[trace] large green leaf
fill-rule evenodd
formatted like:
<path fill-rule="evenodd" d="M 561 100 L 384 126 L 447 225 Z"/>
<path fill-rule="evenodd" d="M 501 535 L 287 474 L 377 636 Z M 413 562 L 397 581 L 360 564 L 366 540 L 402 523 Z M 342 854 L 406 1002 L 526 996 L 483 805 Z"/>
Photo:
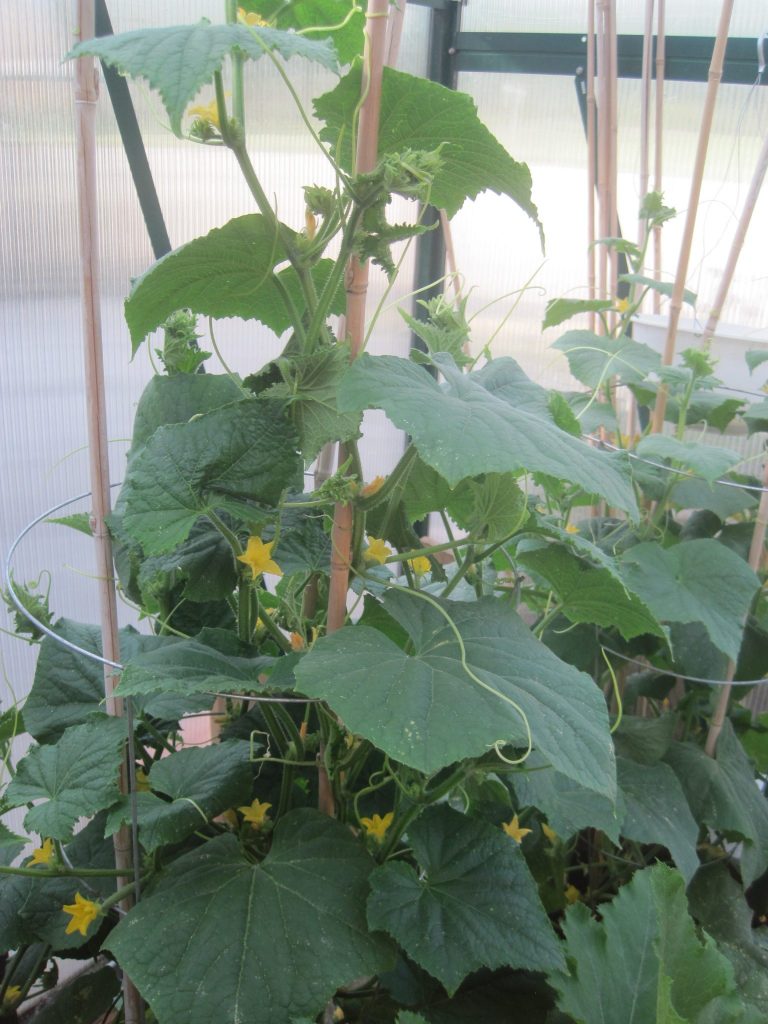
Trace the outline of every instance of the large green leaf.
<path fill-rule="evenodd" d="M 286 290 L 297 307 L 302 308 L 301 290 L 295 271 L 289 267 L 274 275 L 274 268 L 286 261 L 286 255 L 271 226 L 260 214 L 250 214 L 236 218 L 164 256 L 135 281 L 125 305 L 125 313 L 135 351 L 148 333 L 162 324 L 169 315 L 181 307 L 187 307 L 195 313 L 216 318 L 236 317 L 259 320 L 279 335 L 291 325 L 292 317 L 283 295 Z M 320 288 L 327 278 L 331 264 L 326 259 L 312 271 Z M 330 312 L 340 313 L 343 308 L 343 292 L 338 292 Z M 281 231 L 293 234 L 286 226 Z"/>
<path fill-rule="evenodd" d="M 756 1014 L 754 1024 L 763 1020 L 768 999 L 768 945 L 765 940 L 764 929 L 753 929 L 752 924 L 753 912 L 745 900 L 740 886 L 731 876 L 725 863 L 710 866 L 696 877 L 688 891 L 689 905 L 694 916 L 718 944 L 720 950 L 730 961 L 734 969 L 739 991 L 747 1006 L 753 1007 Z"/>
<path fill-rule="evenodd" d="M 624 383 L 642 381 L 660 365 L 660 355 L 645 344 L 637 342 L 624 334 L 618 339 L 608 336 L 600 336 L 588 330 L 571 330 L 550 347 L 565 352 L 571 373 L 583 383 L 594 388 L 605 385 L 611 376 L 618 375 Z"/>
<path fill-rule="evenodd" d="M 230 375 L 200 374 L 178 374 L 171 376 L 155 375 L 146 386 L 137 404 L 132 437 L 132 449 L 135 450 L 144 445 L 159 427 L 168 424 L 186 422 L 195 416 L 234 402 L 243 397 L 243 390 Z"/>
<path fill-rule="evenodd" d="M 610 903 L 601 905 L 602 924 L 597 922 L 583 905 L 577 904 L 567 912 L 564 927 L 570 973 L 552 972 L 548 978 L 559 994 L 559 1006 L 579 1024 L 702 1024 L 707 1020 L 725 1024 L 740 1019 L 731 1015 L 711 1016 L 722 997 L 736 996 L 733 972 L 710 938 L 700 939 L 688 914 L 683 877 L 662 864 L 638 872 Z"/>
<path fill-rule="evenodd" d="M 719 483 L 709 484 L 704 480 L 688 478 L 681 478 L 672 488 L 669 497 L 670 503 L 683 509 L 702 509 L 711 511 L 723 521 L 739 513 L 754 508 L 758 503 L 753 494 L 741 488 Z"/>
<path fill-rule="evenodd" d="M 744 885 L 748 886 L 768 868 L 768 802 L 755 784 L 754 771 L 727 719 L 717 745 L 715 759 L 709 757 L 695 744 L 675 742 L 664 757 L 679 779 L 694 817 L 701 824 L 722 832 L 731 837 L 744 839 L 741 857 L 741 871 Z"/>
<path fill-rule="evenodd" d="M 307 695 L 325 698 L 352 731 L 371 740 L 393 758 L 429 774 L 463 758 L 478 756 L 498 742 L 525 746 L 526 734 L 517 704 L 529 721 L 534 746 L 560 771 L 584 785 L 611 798 L 615 795 L 614 765 L 604 698 L 590 678 L 558 660 L 537 640 L 514 612 L 493 598 L 472 603 L 443 602 L 444 616 L 432 605 L 405 594 L 390 592 L 384 600 L 385 609 L 409 632 L 415 652 L 409 655 L 383 634 L 367 626 L 350 626 L 318 641 L 296 668 L 297 688 Z M 466 661 L 465 669 L 460 648 L 447 614 L 461 637 Z"/>
<path fill-rule="evenodd" d="M 632 548 L 623 555 L 622 573 L 629 589 L 639 596 L 660 622 L 701 622 L 713 643 L 733 660 L 737 659 L 742 639 L 743 627 L 752 599 L 761 584 L 756 575 L 738 555 L 715 540 L 698 539 L 682 542 L 666 549 L 655 543 L 643 543 Z"/>
<path fill-rule="evenodd" d="M 182 600 L 202 603 L 226 599 L 231 596 L 237 583 L 238 573 L 233 552 L 227 540 L 205 518 L 201 518 L 193 526 L 187 539 L 176 549 L 163 555 L 150 556 L 141 562 L 138 574 L 138 581 L 144 598 L 151 600 L 154 595 L 164 596 L 180 584 Z"/>
<path fill-rule="evenodd" d="M 388 941 L 368 933 L 364 907 L 372 861 L 345 826 L 311 809 L 292 811 L 278 822 L 269 855 L 258 865 L 243 856 L 235 836 L 220 836 L 171 864 L 156 886 L 110 934 L 108 946 L 151 1006 L 160 1024 L 211 1024 L 212 1020 L 264 1024 L 319 1012 L 339 985 L 390 967 L 394 959 Z"/>
<path fill-rule="evenodd" d="M 444 806 L 428 810 L 408 831 L 408 841 L 420 871 L 401 861 L 380 866 L 371 876 L 372 893 L 368 901 L 368 921 L 372 928 L 388 932 L 398 941 L 409 957 L 441 981 L 451 995 L 468 974 L 482 967 L 511 966 L 540 971 L 563 966 L 562 954 L 519 846 L 499 829 Z"/>
<path fill-rule="evenodd" d="M 71 919 L 62 910 L 62 905 L 73 903 L 76 890 L 91 898 L 102 899 L 115 891 L 115 878 L 92 876 L 87 879 L 72 877 L 51 877 L 9 876 L 5 875 L 0 878 L 0 953 L 41 940 L 57 950 L 75 949 L 89 940 L 78 933 L 66 935 L 66 927 Z M 113 843 L 104 839 L 104 815 L 100 814 L 81 831 L 65 847 L 67 858 L 75 867 L 110 870 L 115 868 Z M 93 927 L 91 935 L 98 930 Z"/>
<path fill-rule="evenodd" d="M 430 201 L 453 217 L 466 200 L 487 189 L 509 196 L 539 225 L 537 211 L 531 199 L 531 177 L 528 167 L 512 158 L 478 118 L 474 101 L 467 95 L 426 80 L 385 67 L 383 80 L 378 150 L 379 157 L 409 151 L 431 151 L 439 148 L 442 165 L 432 182 Z M 361 71 L 358 65 L 352 69 L 333 90 L 314 101 L 315 113 L 327 125 L 320 134 L 339 155 L 342 165 L 349 169 L 351 165 L 353 126 L 359 104 Z"/>
<path fill-rule="evenodd" d="M 73 727 L 65 731 L 56 744 L 35 747 L 19 762 L 16 773 L 5 795 L 10 807 L 36 800 L 44 800 L 26 813 L 25 827 L 45 837 L 65 840 L 72 838 L 74 825 L 80 817 L 92 815 L 114 802 L 119 796 L 118 780 L 126 734 L 124 720 L 104 717 L 100 720 Z"/>
<path fill-rule="evenodd" d="M 174 549 L 184 542 L 199 516 L 228 507 L 228 499 L 237 498 L 273 507 L 301 467 L 293 428 L 278 412 L 274 404 L 254 399 L 235 403 L 203 415 L 189 423 L 168 425 L 158 429 L 129 465 L 123 490 L 125 505 L 124 528 L 150 554 L 159 554 Z M 258 513 L 258 506 L 254 506 L 254 518 Z"/>
<path fill-rule="evenodd" d="M 685 442 L 664 434 L 657 433 L 647 436 L 640 441 L 636 449 L 637 454 L 645 458 L 670 460 L 674 464 L 690 469 L 711 484 L 741 460 L 740 455 L 734 451 L 698 442 Z"/>
<path fill-rule="evenodd" d="M 64 646 L 47 636 L 41 644 L 33 685 L 24 707 L 25 729 L 40 743 L 54 742 L 66 728 L 86 722 L 90 716 L 102 714 L 104 698 L 104 676 L 101 664 Z M 163 696 L 141 702 L 138 709 L 153 717 L 167 721 L 178 721 L 184 714 L 202 710 L 211 702 L 206 698 L 175 695 L 170 698 Z M 99 627 L 62 619 L 55 623 L 56 634 L 85 650 L 101 654 L 101 632 Z M 129 627 L 121 630 L 119 636 L 121 657 L 127 662 L 138 655 L 179 642 L 176 638 L 141 635 Z"/>
<path fill-rule="evenodd" d="M 282 0 L 244 0 L 240 6 L 246 11 L 258 13 L 267 21 L 275 20 L 276 27 L 283 29 L 296 29 L 315 38 L 330 39 L 336 48 L 340 63 L 347 64 L 355 57 L 361 55 L 363 50 L 365 17 L 364 9 L 358 9 L 352 14 L 350 0 L 294 0 L 287 4 Z"/>
<path fill-rule="evenodd" d="M 497 380 L 473 374 L 463 375 L 448 357 L 442 356 L 435 360 L 446 381 L 442 386 L 424 368 L 400 357 L 363 355 L 355 362 L 339 388 L 339 407 L 344 410 L 383 409 L 394 424 L 410 434 L 421 458 L 453 486 L 469 476 L 492 472 L 503 473 L 524 469 L 560 478 L 581 486 L 588 493 L 600 493 L 612 504 L 636 514 L 635 499 L 628 478 L 625 459 L 620 455 L 599 452 L 554 425 L 549 416 L 540 415 L 514 403 L 514 387 L 488 390 L 484 383 Z"/>
<path fill-rule="evenodd" d="M 562 605 L 562 612 L 571 622 L 586 622 L 605 627 L 617 627 L 626 640 L 645 633 L 664 637 L 665 631 L 645 604 L 635 595 L 631 593 L 607 569 L 591 567 L 564 546 L 555 544 L 539 544 L 535 546 L 529 544 L 517 547 L 517 558 L 522 565 L 545 578 L 553 588 Z"/>
<path fill-rule="evenodd" d="M 114 966 L 101 965 L 89 969 L 60 985 L 43 999 L 30 1020 L 30 1024 L 91 1024 L 95 1021 L 103 1020 L 113 1006 L 120 992 L 120 979 Z"/>
<path fill-rule="evenodd" d="M 325 443 L 332 441 L 348 441 L 359 436 L 361 418 L 359 413 L 340 413 L 337 407 L 336 397 L 339 384 L 349 366 L 349 351 L 346 345 L 335 345 L 296 360 L 290 372 L 291 378 L 289 383 L 279 383 L 269 388 L 265 395 L 285 402 L 298 432 L 305 461 L 312 462 Z"/>
<path fill-rule="evenodd" d="M 644 843 L 658 843 L 666 847 L 684 878 L 689 883 L 699 866 L 696 850 L 699 832 L 699 827 L 691 812 L 683 790 L 672 769 L 667 764 L 657 763 L 652 765 L 640 764 L 626 758 L 617 757 L 618 782 L 625 804 L 625 812 L 620 831 L 625 838 Z"/>
<path fill-rule="evenodd" d="M 215 71 L 220 69 L 225 56 L 236 49 L 255 61 L 270 49 L 285 58 L 298 55 L 333 70 L 338 69 L 333 45 L 308 39 L 296 33 L 261 27 L 215 24 L 203 20 L 194 25 L 146 29 L 92 39 L 75 46 L 68 56 L 74 58 L 88 54 L 96 56 L 125 75 L 145 78 L 151 87 L 159 92 L 168 113 L 173 132 L 180 136 L 182 118 L 188 105 L 203 85 L 212 80 Z"/>
<path fill-rule="evenodd" d="M 139 653 L 127 662 L 116 691 L 119 696 L 143 695 L 160 692 L 183 693 L 209 692 L 225 688 L 249 691 L 260 689 L 260 677 L 272 667 L 274 659 L 267 657 L 258 657 L 254 650 L 224 630 L 206 628 L 193 638 L 183 640 L 175 638 L 159 638 L 162 642 L 147 652 Z"/>
<path fill-rule="evenodd" d="M 157 762 L 150 771 L 149 784 L 153 792 L 138 794 L 144 798 L 138 808 L 139 835 L 142 845 L 151 852 L 163 845 L 180 842 L 224 810 L 249 802 L 253 775 L 249 760 L 251 745 L 246 741 L 231 740 L 207 747 L 183 749 Z M 117 811 L 112 811 L 106 832 L 110 834 L 131 819 L 130 799 L 125 798 Z M 156 797 L 155 792 L 171 798 L 170 802 Z"/>
<path fill-rule="evenodd" d="M 568 839 L 577 832 L 588 827 L 600 829 L 618 846 L 622 818 L 624 811 L 623 797 L 620 790 L 615 804 L 607 798 L 580 785 L 572 779 L 551 767 L 540 753 L 534 751 L 521 771 L 511 774 L 510 780 L 520 807 L 532 806 L 538 808 L 546 817 L 551 827 L 564 839 Z"/>

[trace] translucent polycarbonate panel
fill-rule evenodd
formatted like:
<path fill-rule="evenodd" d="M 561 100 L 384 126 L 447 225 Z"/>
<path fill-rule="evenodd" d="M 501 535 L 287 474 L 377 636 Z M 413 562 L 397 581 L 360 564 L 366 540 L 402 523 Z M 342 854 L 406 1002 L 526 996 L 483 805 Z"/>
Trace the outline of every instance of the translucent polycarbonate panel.
<path fill-rule="evenodd" d="M 540 330 L 547 300 L 560 296 L 587 296 L 587 190 L 586 145 L 573 82 L 563 77 L 471 73 L 460 75 L 459 86 L 475 97 L 481 116 L 514 157 L 530 165 L 534 199 L 538 206 L 546 237 L 546 257 L 541 252 L 535 227 L 510 201 L 489 193 L 466 205 L 452 222 L 458 265 L 471 292 L 470 311 L 496 303 L 478 314 L 474 322 L 477 351 L 493 336 L 493 352 L 514 355 L 537 380 L 548 385 L 569 383 L 565 359 L 548 347 L 567 327 Z M 768 89 L 723 85 L 719 93 L 687 282 L 700 295 L 695 313 L 702 326 L 710 312 L 768 123 Z M 666 280 L 674 277 L 687 206 L 705 90 L 702 84 L 672 83 L 665 86 L 663 185 L 666 201 L 681 213 L 664 228 L 662 270 Z M 762 193 L 757 204 L 721 320 L 739 325 L 738 334 L 768 344 L 768 292 L 765 287 L 764 227 L 768 217 L 768 194 Z M 639 198 L 639 136 L 640 82 L 619 81 L 619 219 L 624 237 L 636 239 Z M 506 323 L 501 323 L 515 302 L 517 307 Z"/>
<path fill-rule="evenodd" d="M 0 318 L 3 348 L 0 388 L 2 500 L 0 504 L 0 549 L 4 557 L 14 536 L 40 512 L 89 488 L 80 299 L 72 65 L 61 62 L 73 39 L 72 4 L 30 0 L 23 4 L 6 4 L 0 71 L 0 117 L 3 129 L 0 180 L 3 216 L 0 220 Z M 153 371 L 150 356 L 159 339 L 143 346 L 133 361 L 122 309 L 132 279 L 152 264 L 152 253 L 106 89 L 102 83 L 97 126 L 97 209 L 100 228 L 101 306 L 112 479 L 121 480 L 136 402 Z M 130 86 L 172 245 L 179 245 L 255 207 L 227 152 L 176 139 L 168 129 L 166 112 L 144 83 Z M 303 184 L 334 182 L 331 168 L 309 136 L 297 110 L 274 68 L 265 60 L 246 66 L 248 139 L 252 157 L 267 194 L 276 198 L 280 218 L 298 230 L 304 225 Z M 12 566 L 19 582 L 41 579 L 55 613 L 83 621 L 98 622 L 92 547 L 89 539 L 64 527 L 41 524 L 20 545 Z M 107 0 L 115 32 L 222 17 L 224 0 Z M 216 340 L 226 362 L 236 372 L 250 372 L 278 353 L 282 345 L 258 325 L 227 320 L 216 326 Z M 29 690 L 35 649 L 1 634 L 0 707 Z M 418 73 L 425 70 L 430 11 L 412 5 L 407 11 L 399 67 Z M 371 476 L 388 469 L 401 451 L 403 437 L 372 415 L 365 448 Z M 337 78 L 294 59 L 286 66 L 304 108 L 311 112 L 311 97 L 333 87 Z M 374 347 L 405 353 L 409 339 L 395 308 L 385 308 Z M 383 303 L 387 307 L 411 288 L 412 260 L 410 251 L 403 263 L 402 282 Z M 371 316 L 384 295 L 385 282 L 373 271 L 369 309 Z M 399 219 L 414 215 L 404 202 L 392 211 Z M 63 509 L 58 515 L 89 509 L 87 500 Z M 211 348 L 207 322 L 200 324 L 203 346 Z M 121 605 L 124 622 L 135 621 L 135 613 Z M 11 618 L 2 610 L 0 625 L 8 627 Z M 222 372 L 216 358 L 210 368 Z"/>
<path fill-rule="evenodd" d="M 462 28 L 467 31 L 498 32 L 559 32 L 570 33 L 586 31 L 588 0 L 549 0 L 545 3 L 532 3 L 528 0 L 467 0 L 462 15 Z M 715 36 L 722 6 L 721 0 L 666 0 L 665 9 L 666 32 L 671 35 L 696 36 Z M 757 37 L 768 30 L 768 19 L 763 0 L 740 0 L 734 6 L 730 27 L 730 36 Z M 617 29 L 621 33 L 642 35 L 646 0 L 617 0 Z"/>

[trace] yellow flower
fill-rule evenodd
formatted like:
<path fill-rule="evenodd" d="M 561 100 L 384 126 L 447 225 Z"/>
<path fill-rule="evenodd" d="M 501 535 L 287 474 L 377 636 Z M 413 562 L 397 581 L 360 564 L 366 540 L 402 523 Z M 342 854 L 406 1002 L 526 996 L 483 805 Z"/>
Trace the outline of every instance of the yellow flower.
<path fill-rule="evenodd" d="M 573 524 L 568 524 L 565 528 L 565 532 L 572 534 L 577 534 L 579 531 L 579 527 Z"/>
<path fill-rule="evenodd" d="M 317 220 L 315 215 L 309 208 L 305 208 L 305 223 L 306 235 L 309 240 L 311 240 L 315 237 L 317 229 Z"/>
<path fill-rule="evenodd" d="M 334 1010 L 333 1016 L 333 1020 L 337 1022 L 342 1022 L 344 1019 L 344 1012 L 342 1008 L 337 1006 Z"/>
<path fill-rule="evenodd" d="M 259 537 L 251 536 L 248 541 L 246 551 L 236 559 L 251 568 L 254 579 L 265 573 L 270 573 L 276 575 L 282 575 L 282 569 L 272 560 L 271 553 L 274 545 L 274 541 L 265 544 Z"/>
<path fill-rule="evenodd" d="M 14 1006 L 18 1001 L 22 993 L 21 987 L 16 985 L 12 985 L 7 988 L 3 998 L 2 1005 L 3 1008 L 9 1008 Z"/>
<path fill-rule="evenodd" d="M 503 831 L 519 845 L 526 834 L 528 834 L 533 830 L 520 827 L 519 820 L 517 813 L 509 822 L 502 825 Z"/>
<path fill-rule="evenodd" d="M 378 843 L 382 843 L 386 834 L 394 819 L 394 812 L 389 812 L 382 817 L 378 814 L 374 814 L 372 818 L 365 817 L 360 819 L 361 824 L 363 827 L 367 836 L 374 838 Z"/>
<path fill-rule="evenodd" d="M 242 8 L 238 7 L 238 19 L 247 25 L 268 27 L 269 23 L 257 13 L 247 12 Z"/>
<path fill-rule="evenodd" d="M 29 862 L 29 866 L 40 864 L 41 865 L 50 865 L 55 859 L 56 854 L 53 841 L 50 837 L 43 840 L 41 847 L 33 851 Z"/>
<path fill-rule="evenodd" d="M 626 298 L 621 298 L 616 300 L 616 308 L 618 312 L 622 315 L 626 314 L 630 307 L 630 301 Z"/>
<path fill-rule="evenodd" d="M 269 817 L 267 812 L 272 807 L 271 803 L 261 802 L 256 798 L 250 805 L 238 807 L 238 811 L 242 814 L 245 821 L 250 823 L 254 829 L 259 829 L 263 827 Z"/>
<path fill-rule="evenodd" d="M 369 539 L 370 543 L 364 554 L 364 558 L 368 561 L 374 561 L 380 564 L 384 564 L 388 556 L 392 555 L 392 550 L 386 544 L 384 540 L 371 537 Z"/>
<path fill-rule="evenodd" d="M 378 475 L 369 483 L 364 486 L 361 491 L 361 497 L 369 497 L 377 493 L 381 488 L 385 482 L 386 477 Z"/>
<path fill-rule="evenodd" d="M 220 128 L 218 108 L 217 102 L 214 98 L 212 102 L 206 105 L 197 105 L 188 109 L 187 114 Z"/>
<path fill-rule="evenodd" d="M 582 894 L 573 884 L 569 884 L 566 888 L 564 892 L 565 899 L 568 904 L 573 904 L 581 899 Z"/>
<path fill-rule="evenodd" d="M 293 651 L 301 651 L 305 649 L 306 645 L 303 637 L 298 632 L 291 632 L 289 638 L 291 647 Z"/>
<path fill-rule="evenodd" d="M 414 558 L 408 558 L 408 564 L 417 576 L 423 576 L 425 572 L 429 572 L 432 567 L 429 560 L 426 555 L 418 555 Z"/>
<path fill-rule="evenodd" d="M 542 823 L 541 827 L 543 833 L 550 843 L 554 845 L 558 842 L 558 837 L 556 832 L 547 823 Z"/>
<path fill-rule="evenodd" d="M 151 790 L 151 786 L 148 774 L 141 769 L 138 769 L 135 774 L 136 788 L 137 792 L 147 792 Z"/>
<path fill-rule="evenodd" d="M 67 925 L 65 934 L 72 934 L 77 931 L 85 937 L 91 923 L 100 915 L 101 909 L 99 904 L 89 899 L 83 897 L 77 891 L 74 904 L 62 906 L 62 910 L 66 913 L 71 915 L 72 919 Z"/>

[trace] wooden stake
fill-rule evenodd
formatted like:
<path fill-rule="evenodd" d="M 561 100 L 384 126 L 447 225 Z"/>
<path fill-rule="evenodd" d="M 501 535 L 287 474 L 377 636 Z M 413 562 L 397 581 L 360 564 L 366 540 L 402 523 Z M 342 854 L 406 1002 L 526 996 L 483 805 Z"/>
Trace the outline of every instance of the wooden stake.
<path fill-rule="evenodd" d="M 378 132 L 382 79 L 386 41 L 389 0 L 370 0 L 367 14 L 365 59 L 361 86 L 362 94 L 365 98 L 360 114 L 356 162 L 356 173 L 367 173 L 374 168 L 377 160 Z M 331 575 L 328 608 L 327 633 L 340 629 L 346 619 L 346 601 L 348 589 L 353 523 L 353 511 L 350 503 L 338 503 L 335 508 L 332 537 Z M 348 269 L 346 286 L 347 296 L 346 325 L 353 360 L 362 350 L 365 331 L 365 312 L 369 271 L 369 264 L 353 258 Z M 346 460 L 346 448 L 339 446 L 339 465 Z"/>
<path fill-rule="evenodd" d="M 768 527 L 768 460 L 764 465 L 763 490 L 760 501 L 748 558 L 748 565 L 756 572 L 760 569 L 765 549 L 766 531 Z M 735 661 L 729 661 L 726 677 L 729 683 L 722 689 L 705 744 L 705 751 L 710 757 L 714 757 L 718 740 L 722 730 L 732 690 L 732 682 L 735 674 L 736 666 Z"/>
<path fill-rule="evenodd" d="M 646 0 L 643 43 L 642 66 L 640 133 L 640 165 L 639 188 L 641 202 L 648 192 L 649 180 L 649 138 L 650 108 L 651 94 L 654 0 Z M 638 244 L 642 247 L 645 240 L 646 222 L 640 217 L 638 225 Z"/>
<path fill-rule="evenodd" d="M 587 201 L 587 233 L 588 237 L 587 264 L 588 295 L 589 299 L 595 299 L 597 295 L 596 280 L 595 227 L 595 193 L 597 176 L 595 139 L 596 123 L 595 76 L 595 13 L 594 0 L 588 0 L 587 59 L 586 83 L 587 127 L 587 186 L 588 190 Z M 589 314 L 589 330 L 595 331 L 597 319 L 595 311 Z"/>
<path fill-rule="evenodd" d="M 110 509 L 110 490 L 107 433 L 107 414 L 104 381 L 100 309 L 95 125 L 98 94 L 98 74 L 93 57 L 83 57 L 76 60 L 74 88 L 76 127 L 78 229 L 79 233 L 81 292 L 92 505 L 91 526 L 95 542 L 103 656 L 113 662 L 120 662 L 117 609 L 111 543 L 105 521 Z M 117 882 L 121 886 L 134 879 L 132 834 L 129 828 L 123 827 L 114 836 L 115 864 L 126 873 Z M 143 1001 L 128 978 L 123 976 L 124 1013 L 126 1024 L 144 1024 Z M 94 0 L 76 0 L 75 15 L 79 41 L 93 38 L 95 30 Z M 123 718 L 124 709 L 122 700 L 114 696 L 116 681 L 113 670 L 105 666 L 104 677 L 107 714 Z M 130 791 L 125 769 L 121 774 L 121 792 Z M 130 908 L 130 901 L 124 900 L 120 905 L 126 910 Z"/>
<path fill-rule="evenodd" d="M 609 233 L 611 237 L 618 237 L 618 95 L 618 69 L 616 13 L 616 0 L 610 0 L 607 8 L 608 80 L 608 92 L 609 108 L 607 113 L 608 135 L 609 142 L 608 151 L 608 195 L 609 209 L 608 213 Z M 617 293 L 618 261 L 618 251 L 612 247 L 609 252 L 609 266 L 608 297 L 615 297 Z"/>
<path fill-rule="evenodd" d="M 707 91 L 701 125 L 685 225 L 672 296 L 670 301 L 668 327 L 662 359 L 663 366 L 671 365 L 674 357 L 677 330 L 682 306 L 682 301 L 698 207 L 708 146 L 718 89 L 721 78 L 729 27 L 734 0 L 724 0 L 709 72 Z M 663 382 L 658 390 L 652 425 L 652 432 L 660 432 L 663 427 L 667 401 L 667 388 Z"/>
<path fill-rule="evenodd" d="M 710 312 L 701 341 L 701 347 L 705 350 L 709 348 L 710 342 L 720 318 L 724 304 L 728 294 L 735 270 L 768 167 L 768 135 L 766 135 L 757 163 L 734 237 L 726 264 L 721 276 L 713 307 Z"/>
<path fill-rule="evenodd" d="M 658 0 L 657 17 L 656 79 L 655 94 L 655 121 L 654 128 L 655 134 L 654 157 L 654 190 L 662 193 L 663 113 L 665 66 L 665 0 Z M 662 227 L 658 226 L 653 229 L 654 275 L 656 281 L 661 281 L 662 245 Z M 660 293 L 653 291 L 653 313 L 660 313 Z"/>

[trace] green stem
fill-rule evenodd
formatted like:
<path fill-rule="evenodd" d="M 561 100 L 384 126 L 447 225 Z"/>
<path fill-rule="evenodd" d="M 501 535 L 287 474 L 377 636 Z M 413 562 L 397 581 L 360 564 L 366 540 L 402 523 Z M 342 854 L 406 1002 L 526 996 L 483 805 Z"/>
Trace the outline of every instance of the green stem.
<path fill-rule="evenodd" d="M 79 878 L 94 877 L 124 877 L 126 873 L 125 869 L 65 868 L 59 868 L 51 869 L 16 867 L 0 865 L 0 874 L 16 875 L 25 877 L 40 878 L 73 877 Z"/>
<path fill-rule="evenodd" d="M 347 267 L 347 263 L 352 251 L 352 246 L 360 217 L 364 211 L 355 203 L 343 232 L 339 252 L 330 275 L 318 298 L 316 308 L 310 320 L 307 332 L 310 348 L 314 345 L 327 316 L 333 298 L 343 280 Z"/>
<path fill-rule="evenodd" d="M 546 612 L 539 622 L 535 626 L 534 631 L 535 635 L 540 638 L 549 624 L 559 615 L 562 609 L 562 604 L 556 604 L 553 608 Z"/>
<path fill-rule="evenodd" d="M 272 618 L 270 613 L 266 608 L 262 606 L 258 600 L 258 591 L 256 591 L 256 618 L 260 619 L 266 631 L 284 653 L 291 653 L 292 649 L 289 641 L 284 635 Z"/>
<path fill-rule="evenodd" d="M 232 69 L 232 90 L 233 112 L 234 116 L 244 133 L 245 125 L 243 79 L 244 55 L 236 47 L 231 53 Z M 225 19 L 228 24 L 236 24 L 238 20 L 237 0 L 226 0 L 226 6 Z"/>
<path fill-rule="evenodd" d="M 441 598 L 446 598 L 456 588 L 459 583 L 465 576 L 467 572 L 474 562 L 474 548 L 472 545 L 468 550 L 466 556 L 454 575 L 450 580 L 441 594 Z"/>
<path fill-rule="evenodd" d="M 253 622 L 252 617 L 251 586 L 241 573 L 238 589 L 238 635 L 240 640 L 245 643 L 250 643 L 252 639 Z"/>
<path fill-rule="evenodd" d="M 208 509 L 206 516 L 219 533 L 227 540 L 236 558 L 244 552 L 239 540 L 235 533 L 231 530 L 226 525 L 214 511 Z"/>

